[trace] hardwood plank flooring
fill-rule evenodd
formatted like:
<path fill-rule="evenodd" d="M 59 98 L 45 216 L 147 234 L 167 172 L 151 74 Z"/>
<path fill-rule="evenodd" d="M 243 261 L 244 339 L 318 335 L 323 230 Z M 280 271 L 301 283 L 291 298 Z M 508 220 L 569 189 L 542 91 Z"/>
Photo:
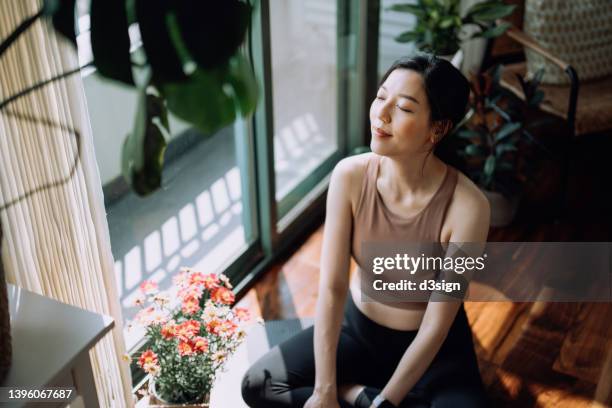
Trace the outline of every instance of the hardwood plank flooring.
<path fill-rule="evenodd" d="M 465 306 L 472 329 L 481 372 L 495 407 L 611 407 L 609 382 L 612 377 L 611 327 L 612 305 L 608 303 L 482 302 L 466 302 Z M 317 297 L 323 226 L 320 226 L 290 257 L 271 267 L 238 304 L 267 320 L 314 316 Z M 612 222 L 569 222 L 536 224 L 525 220 L 504 228 L 491 228 L 488 241 L 611 241 Z"/>

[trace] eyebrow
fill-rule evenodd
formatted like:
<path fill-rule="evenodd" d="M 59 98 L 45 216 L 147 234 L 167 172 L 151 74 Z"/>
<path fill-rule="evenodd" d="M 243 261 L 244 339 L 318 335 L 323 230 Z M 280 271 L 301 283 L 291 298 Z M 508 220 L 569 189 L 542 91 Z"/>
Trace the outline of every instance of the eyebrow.
<path fill-rule="evenodd" d="M 399 94 L 399 96 L 404 98 L 407 99 L 411 100 L 418 104 L 420 104 L 418 100 L 412 96 L 405 94 Z M 387 89 L 383 86 L 381 86 L 381 89 L 385 90 L 387 93 Z"/>

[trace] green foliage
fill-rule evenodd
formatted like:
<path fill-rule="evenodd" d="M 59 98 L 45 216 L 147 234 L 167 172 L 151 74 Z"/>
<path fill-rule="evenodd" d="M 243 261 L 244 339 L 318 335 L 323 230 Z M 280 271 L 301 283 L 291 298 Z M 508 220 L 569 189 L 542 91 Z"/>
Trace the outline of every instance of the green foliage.
<path fill-rule="evenodd" d="M 529 171 L 529 165 L 523 165 L 518 155 L 521 143 L 531 144 L 533 139 L 528 129 L 529 123 L 526 123 L 526 113 L 528 109 L 537 105 L 544 95 L 538 88 L 541 77 L 540 71 L 530 80 L 520 78 L 526 97 L 525 103 L 499 85 L 501 66 L 496 66 L 486 72 L 471 76 L 471 86 L 470 109 L 464 120 L 455 130 L 454 135 L 465 142 L 460 153 L 466 160 L 470 177 L 483 188 L 493 191 L 498 191 L 510 198 L 520 191 Z"/>
<path fill-rule="evenodd" d="M 130 86 L 138 86 L 141 94 L 133 131 L 124 142 L 122 157 L 122 173 L 136 192 L 143 195 L 151 192 L 160 186 L 166 135 L 169 131 L 167 121 L 161 121 L 166 109 L 195 126 L 206 136 L 235 121 L 237 113 L 245 118 L 252 113 L 256 106 L 258 89 L 250 64 L 239 52 L 250 22 L 251 6 L 240 0 L 228 0 L 209 2 L 198 0 L 91 0 L 91 37 L 94 65 L 100 75 Z M 76 45 L 75 26 L 75 0 L 44 0 L 43 15 L 51 19 L 56 30 Z M 128 35 L 128 26 L 138 23 L 145 58 L 138 62 Z M 156 89 L 159 93 L 154 96 L 146 89 Z M 134 80 L 138 78 L 147 78 L 144 82 Z"/>
<path fill-rule="evenodd" d="M 460 13 L 460 0 L 416 0 L 416 3 L 391 5 L 390 10 L 409 13 L 415 15 L 417 22 L 415 28 L 411 31 L 404 32 L 395 38 L 397 42 L 415 42 L 417 47 L 421 50 L 441 55 L 453 54 L 459 49 L 461 41 L 460 37 L 462 28 L 469 25 L 477 27 L 477 31 L 466 39 L 479 37 L 488 38 L 494 38 L 503 34 L 508 28 L 509 24 L 495 25 L 495 20 L 510 15 L 516 6 L 512 5 L 505 5 L 502 0 L 494 0 L 476 4 L 469 9 L 463 17 Z"/>

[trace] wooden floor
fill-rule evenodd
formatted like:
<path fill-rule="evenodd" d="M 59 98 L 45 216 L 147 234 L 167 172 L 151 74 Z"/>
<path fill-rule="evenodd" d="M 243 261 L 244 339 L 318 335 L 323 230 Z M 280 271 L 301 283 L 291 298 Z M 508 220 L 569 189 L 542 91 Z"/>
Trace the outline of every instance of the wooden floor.
<path fill-rule="evenodd" d="M 473 332 L 482 375 L 496 407 L 583 407 L 610 406 L 610 387 L 612 383 L 611 325 L 612 307 L 611 303 L 552 303 L 466 302 L 466 309 Z M 254 314 L 267 320 L 314 316 L 317 293 L 323 227 L 321 226 L 287 259 L 272 267 L 239 302 L 241 306 L 249 308 Z M 577 223 L 541 224 L 525 221 L 511 227 L 491 229 L 488 241 L 611 241 L 612 222 L 601 223 L 589 222 Z"/>
<path fill-rule="evenodd" d="M 612 303 L 546 303 L 466 302 L 465 306 L 472 329 L 481 372 L 495 407 L 612 407 Z M 572 153 L 568 195 L 569 209 L 562 222 L 544 221 L 551 218 L 548 210 L 555 199 L 559 184 L 559 170 L 555 165 L 545 167 L 534 177 L 523 197 L 523 203 L 512 226 L 503 228 L 491 228 L 487 241 L 557 242 L 561 241 L 574 242 L 612 241 L 612 192 L 610 188 L 612 177 L 609 154 L 612 149 L 612 136 L 585 139 L 576 144 Z M 266 320 L 315 316 L 323 226 L 321 226 L 288 258 L 271 267 L 239 303 Z"/>

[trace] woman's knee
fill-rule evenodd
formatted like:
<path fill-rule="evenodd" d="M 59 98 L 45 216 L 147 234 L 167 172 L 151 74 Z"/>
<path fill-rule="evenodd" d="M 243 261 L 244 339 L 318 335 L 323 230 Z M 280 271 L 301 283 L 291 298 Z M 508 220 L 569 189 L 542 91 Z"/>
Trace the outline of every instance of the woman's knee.
<path fill-rule="evenodd" d="M 286 392 L 290 391 L 290 383 L 286 363 L 282 358 L 282 354 L 279 348 L 275 347 L 269 351 L 252 365 L 243 376 L 241 386 L 242 399 L 252 408 L 266 407 L 267 408 L 284 403 L 286 398 Z"/>
<path fill-rule="evenodd" d="M 265 407 L 266 405 L 266 398 L 267 392 L 266 388 L 270 386 L 271 376 L 269 371 L 258 365 L 253 365 L 246 372 L 242 379 L 241 386 L 241 393 L 244 401 L 250 408 Z"/>

